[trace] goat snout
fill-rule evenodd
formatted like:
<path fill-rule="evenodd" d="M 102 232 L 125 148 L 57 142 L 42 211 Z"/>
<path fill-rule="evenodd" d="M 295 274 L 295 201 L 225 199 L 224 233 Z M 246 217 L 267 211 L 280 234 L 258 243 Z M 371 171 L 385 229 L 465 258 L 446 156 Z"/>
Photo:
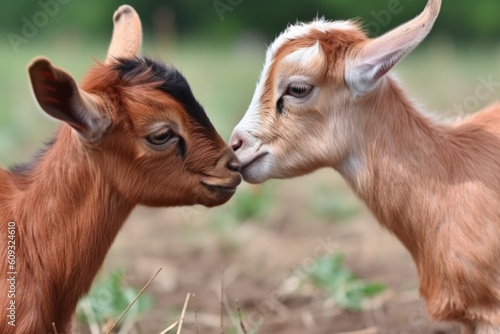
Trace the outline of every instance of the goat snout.
<path fill-rule="evenodd" d="M 239 131 L 235 131 L 231 137 L 230 142 L 231 143 L 229 143 L 231 147 L 235 152 L 239 150 L 243 145 L 244 143 L 243 138 L 240 133 Z"/>
<path fill-rule="evenodd" d="M 231 147 L 236 154 L 242 169 L 243 169 L 261 155 L 262 152 L 260 152 L 262 145 L 260 141 L 249 133 L 245 131 L 242 131 L 236 128 L 232 135 L 229 143 Z"/>
<path fill-rule="evenodd" d="M 239 125 L 234 131 L 230 139 L 229 144 L 233 150 L 237 154 L 238 158 L 242 151 L 254 150 L 261 145 L 261 141 L 255 136 L 246 128 L 242 129 Z"/>
<path fill-rule="evenodd" d="M 234 151 L 229 147 L 228 146 L 225 152 L 219 159 L 216 163 L 215 169 L 221 171 L 219 172 L 227 171 L 239 173 L 241 169 L 241 165 L 239 160 Z"/>
<path fill-rule="evenodd" d="M 241 171 L 241 166 L 239 161 L 235 155 L 234 157 L 230 158 L 225 167 L 231 171 L 240 173 L 239 172 Z"/>
<path fill-rule="evenodd" d="M 210 202 L 203 202 L 202 204 L 209 207 L 216 205 L 221 205 L 231 198 L 240 184 L 242 180 L 240 173 L 241 166 L 234 152 L 228 147 L 226 153 L 221 156 L 212 172 L 206 175 L 202 178 L 201 183 L 205 188 L 209 190 L 209 194 Z M 215 202 L 212 201 L 215 197 Z"/>

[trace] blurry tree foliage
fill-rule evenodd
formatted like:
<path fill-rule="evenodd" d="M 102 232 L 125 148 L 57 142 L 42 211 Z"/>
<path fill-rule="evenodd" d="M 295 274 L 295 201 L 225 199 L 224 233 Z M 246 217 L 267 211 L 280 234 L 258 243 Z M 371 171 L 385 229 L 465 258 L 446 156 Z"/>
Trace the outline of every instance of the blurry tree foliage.
<path fill-rule="evenodd" d="M 54 34 L 62 31 L 69 32 L 77 31 L 87 37 L 108 37 L 111 26 L 110 14 L 121 4 L 128 3 L 136 8 L 142 17 L 146 31 L 172 26 L 162 20 L 171 20 L 173 16 L 166 13 L 175 13 L 175 26 L 178 33 L 222 40 L 234 39 L 244 33 L 250 32 L 259 34 L 270 40 L 290 23 L 301 21 L 308 21 L 317 16 L 323 16 L 329 19 L 341 19 L 356 18 L 368 25 L 370 33 L 374 34 L 383 32 L 418 14 L 424 7 L 426 0 L 285 0 L 277 1 L 255 0 L 99 0 L 19 0 L 0 3 L 0 30 L 6 39 L 9 32 L 22 36 L 23 25 L 27 22 L 43 24 L 43 35 Z M 435 34 L 444 31 L 458 42 L 478 41 L 483 42 L 499 41 L 500 32 L 500 0 L 479 0 L 473 1 L 455 0 L 444 2 L 441 16 L 436 25 Z M 48 18 L 46 23 L 40 12 L 45 12 Z"/>

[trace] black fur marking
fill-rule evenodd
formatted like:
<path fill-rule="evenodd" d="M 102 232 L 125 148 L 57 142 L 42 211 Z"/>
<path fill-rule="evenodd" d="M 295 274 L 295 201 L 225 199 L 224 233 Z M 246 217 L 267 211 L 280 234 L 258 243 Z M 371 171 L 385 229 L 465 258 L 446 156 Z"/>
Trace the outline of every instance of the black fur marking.
<path fill-rule="evenodd" d="M 20 175 L 29 175 L 32 170 L 33 170 L 35 165 L 33 160 L 31 162 L 19 164 L 16 164 L 10 167 L 9 166 L 9 171 L 11 174 Z"/>
<path fill-rule="evenodd" d="M 204 128 L 210 132 L 215 131 L 213 126 L 200 103 L 195 98 L 187 81 L 181 73 L 176 69 L 155 61 L 148 58 L 137 58 L 133 59 L 117 59 L 117 63 L 115 67 L 124 79 L 131 79 L 143 75 L 147 72 L 150 75 L 144 76 L 146 83 L 150 83 L 159 82 L 157 89 L 169 95 L 183 105 L 188 114 Z"/>
<path fill-rule="evenodd" d="M 284 100 L 282 96 L 277 102 L 277 110 L 278 114 L 282 114 L 283 113 L 284 105 Z"/>
<path fill-rule="evenodd" d="M 186 146 L 185 142 L 181 137 L 178 143 L 177 150 L 177 151 L 179 155 L 181 158 L 185 158 L 186 154 Z"/>

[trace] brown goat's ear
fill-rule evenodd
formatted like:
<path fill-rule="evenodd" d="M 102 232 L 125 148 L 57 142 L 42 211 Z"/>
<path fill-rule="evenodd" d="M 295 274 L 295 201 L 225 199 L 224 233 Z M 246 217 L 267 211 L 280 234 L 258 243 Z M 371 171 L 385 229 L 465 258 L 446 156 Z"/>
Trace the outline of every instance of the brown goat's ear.
<path fill-rule="evenodd" d="M 79 89 L 73 78 L 67 72 L 52 66 L 50 62 L 44 58 L 36 58 L 29 66 L 28 70 L 34 94 L 41 108 L 49 115 L 68 124 L 76 130 L 82 138 L 90 142 L 98 141 L 103 135 L 109 126 L 110 122 L 107 118 L 101 115 L 98 110 L 98 102 L 88 94 Z"/>
<path fill-rule="evenodd" d="M 439 13 L 441 5 L 441 0 L 429 0 L 425 9 L 418 17 L 400 26 L 380 37 L 363 44 L 359 49 L 354 49 L 351 58 L 346 59 L 346 67 L 345 71 L 347 84 L 354 95 L 362 95 L 372 90 L 375 86 L 380 78 L 384 76 L 393 66 L 417 47 L 429 33 Z"/>
<path fill-rule="evenodd" d="M 106 59 L 106 63 L 110 63 L 117 58 L 124 58 L 129 59 L 133 58 L 139 54 L 142 42 L 142 28 L 140 19 L 136 11 L 130 5 L 123 5 L 118 8 L 113 17 L 114 26 L 112 38 Z"/>

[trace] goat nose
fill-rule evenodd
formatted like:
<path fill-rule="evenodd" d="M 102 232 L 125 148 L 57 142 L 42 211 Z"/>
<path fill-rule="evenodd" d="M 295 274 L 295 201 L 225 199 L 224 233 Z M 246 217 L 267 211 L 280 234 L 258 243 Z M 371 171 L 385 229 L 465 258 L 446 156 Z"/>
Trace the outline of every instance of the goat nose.
<path fill-rule="evenodd" d="M 243 146 L 243 141 L 241 137 L 240 137 L 238 133 L 236 133 L 231 137 L 230 141 L 230 145 L 233 150 L 235 152 Z"/>
<path fill-rule="evenodd" d="M 226 167 L 230 170 L 236 172 L 240 172 L 241 168 L 241 166 L 238 159 L 235 157 L 231 159 L 230 159 L 227 163 Z"/>

